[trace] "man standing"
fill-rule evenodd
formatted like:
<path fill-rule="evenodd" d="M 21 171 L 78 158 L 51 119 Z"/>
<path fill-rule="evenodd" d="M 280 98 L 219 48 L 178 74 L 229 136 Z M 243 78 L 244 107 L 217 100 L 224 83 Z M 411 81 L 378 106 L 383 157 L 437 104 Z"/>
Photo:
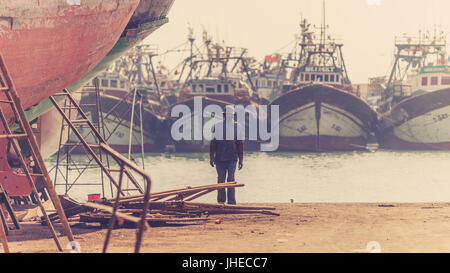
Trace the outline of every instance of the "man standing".
<path fill-rule="evenodd" d="M 210 165 L 217 168 L 216 169 L 218 176 L 218 183 L 224 183 L 226 178 L 226 182 L 235 182 L 235 171 L 238 163 L 239 170 L 243 169 L 243 141 L 238 139 L 235 133 L 233 133 L 234 137 L 228 139 L 226 132 L 228 123 L 231 122 L 235 132 L 237 132 L 234 120 L 234 108 L 227 107 L 227 111 L 224 114 L 224 120 L 227 121 L 222 123 L 223 133 L 223 137 L 218 137 L 215 131 L 214 137 L 210 143 Z M 235 194 L 235 188 L 228 188 L 226 194 L 224 189 L 219 189 L 217 198 L 218 202 L 222 204 L 226 202 L 232 205 L 236 205 Z"/>

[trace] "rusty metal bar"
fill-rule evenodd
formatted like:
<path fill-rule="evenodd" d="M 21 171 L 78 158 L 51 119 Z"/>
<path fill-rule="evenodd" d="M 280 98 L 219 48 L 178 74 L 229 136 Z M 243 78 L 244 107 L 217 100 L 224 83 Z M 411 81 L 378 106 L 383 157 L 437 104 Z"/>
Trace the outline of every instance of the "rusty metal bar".
<path fill-rule="evenodd" d="M 107 152 L 117 161 L 122 163 L 124 167 L 127 167 L 134 171 L 143 177 L 146 183 L 145 187 L 146 187 L 144 195 L 144 199 L 142 211 L 141 220 L 138 226 L 138 230 L 136 238 L 135 253 L 139 253 L 141 246 L 143 235 L 147 227 L 146 218 L 147 213 L 149 209 L 150 196 L 151 184 L 151 179 L 148 174 L 147 174 L 133 163 L 131 160 L 129 160 L 106 144 L 104 143 L 100 143 L 101 148 Z M 118 201 L 115 202 L 118 203 Z"/>
<path fill-rule="evenodd" d="M 103 253 L 106 253 L 113 227 L 114 228 L 116 220 L 116 215 L 118 208 L 119 204 L 118 200 L 120 199 L 120 192 L 122 185 L 124 169 L 124 165 L 121 165 L 121 170 L 119 178 L 119 186 L 117 192 L 116 198 L 116 202 L 114 203 L 112 215 L 108 226 L 108 230 L 106 236 L 103 248 Z"/>

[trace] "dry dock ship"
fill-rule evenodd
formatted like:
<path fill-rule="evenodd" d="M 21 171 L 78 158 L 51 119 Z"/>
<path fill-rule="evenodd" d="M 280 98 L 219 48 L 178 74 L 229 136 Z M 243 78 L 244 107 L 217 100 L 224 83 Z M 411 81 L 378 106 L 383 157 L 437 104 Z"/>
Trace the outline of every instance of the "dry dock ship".
<path fill-rule="evenodd" d="M 75 1 L 50 0 L 46 1 L 26 1 L 22 0 L 12 1 L 0 0 L 0 52 L 4 59 L 21 100 L 22 107 L 27 110 L 55 93 L 79 80 L 96 66 L 115 45 L 138 5 L 140 0 L 97 0 Z M 8 139 L 2 139 L 0 143 L 0 176 L 4 178 L 1 183 L 10 196 L 26 196 L 32 192 L 24 175 L 11 170 L 6 159 L 8 151 Z M 12 124 L 13 113 L 11 108 L 7 107 L 3 109 L 5 116 Z M 1 94 L 0 100 L 5 100 L 5 95 Z"/>
<path fill-rule="evenodd" d="M 114 60 L 135 44 L 139 42 L 160 26 L 167 22 L 166 14 L 174 0 L 101 0 L 72 1 L 67 0 L 29 1 L 10 1 L 0 0 L 0 52 L 3 56 L 20 95 L 22 104 L 30 121 L 48 111 L 52 106 L 47 98 L 70 85 L 70 90 L 76 90 L 106 67 Z M 17 181 L 21 180 L 23 175 L 17 174 L 6 164 L 1 164 L 0 173 Z M 3 180 L 2 185 L 8 190 L 10 196 L 28 195 L 15 191 L 17 185 L 10 185 Z M 1 140 L 0 157 L 6 158 L 7 140 Z M 5 111 L 5 115 L 9 120 L 12 116 L 11 112 Z M 47 132 L 44 127 L 39 130 Z"/>
<path fill-rule="evenodd" d="M 297 151 L 322 152 L 359 150 L 365 149 L 377 118 L 376 114 L 365 101 L 354 94 L 347 72 L 342 54 L 343 44 L 326 36 L 326 28 L 324 23 L 321 29 L 320 40 L 314 38 L 314 32 L 310 31 L 310 25 L 304 20 L 301 25 L 302 31 L 300 46 L 300 54 L 297 60 L 289 60 L 289 62 L 295 61 L 296 63 L 292 68 L 291 78 L 292 86 L 285 88 L 285 93 L 273 101 L 270 105 L 279 105 L 280 112 L 279 125 L 280 140 L 279 151 Z"/>
<path fill-rule="evenodd" d="M 129 50 L 141 42 L 156 30 L 168 22 L 167 15 L 175 0 L 142 0 L 137 1 L 139 4 L 131 17 L 127 20 L 125 29 L 120 29 L 121 33 L 118 34 L 113 47 L 112 46 L 106 51 L 107 55 L 102 59 L 100 63 L 84 73 L 82 78 L 63 87 L 68 89 L 71 93 L 81 88 L 101 72 L 105 70 L 116 60 L 125 54 Z M 33 120 L 51 109 L 53 106 L 49 99 L 44 100 L 33 104 L 34 106 L 27 110 L 27 115 L 29 120 Z M 75 46 L 78 44 L 70 40 L 71 44 Z M 58 91 L 62 89 L 61 87 Z"/>
<path fill-rule="evenodd" d="M 450 69 L 446 53 L 446 37 L 442 34 L 429 38 L 424 35 L 420 37 L 402 37 L 396 39 L 396 49 L 395 62 L 386 88 L 383 95 L 380 110 L 383 114 L 377 133 L 381 148 L 405 150 L 450 150 Z"/>
<path fill-rule="evenodd" d="M 52 0 L 46 1 L 8 1 L 2 0 L 0 4 L 0 51 L 4 58 L 22 100 L 23 107 L 27 109 L 79 80 L 95 67 L 113 47 L 130 20 L 133 13 L 139 4 L 139 0 L 101 0 L 73 1 Z M 11 113 L 7 111 L 5 116 L 9 117 Z"/>

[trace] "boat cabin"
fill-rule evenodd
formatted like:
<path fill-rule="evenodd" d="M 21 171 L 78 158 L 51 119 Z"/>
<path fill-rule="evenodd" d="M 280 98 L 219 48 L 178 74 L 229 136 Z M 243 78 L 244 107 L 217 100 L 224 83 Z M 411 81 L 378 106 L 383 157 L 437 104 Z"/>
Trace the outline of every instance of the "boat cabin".
<path fill-rule="evenodd" d="M 230 102 L 235 102 L 236 100 L 240 100 L 248 98 L 248 88 L 238 79 L 227 79 L 223 78 L 205 77 L 207 78 L 195 79 L 188 82 L 187 86 L 187 90 L 189 97 L 198 96 L 205 96 L 214 99 Z M 181 99 L 185 99 L 183 94 Z"/>
<path fill-rule="evenodd" d="M 305 67 L 302 72 L 300 70 L 297 80 L 298 83 L 321 83 L 335 85 L 340 85 L 344 84 L 342 74 L 343 73 L 335 68 L 331 67 Z"/>
<path fill-rule="evenodd" d="M 100 92 L 101 90 L 105 94 L 118 97 L 123 98 L 129 93 L 130 89 L 130 85 L 128 79 L 124 76 L 117 73 L 105 72 L 97 75 Z M 95 88 L 95 79 L 91 80 L 84 88 L 89 89 Z"/>
<path fill-rule="evenodd" d="M 436 91 L 442 89 L 450 88 L 450 66 L 446 65 L 441 65 L 439 66 L 425 66 L 419 69 L 418 74 L 409 75 L 407 79 L 408 84 L 411 88 L 412 93 L 404 95 L 414 95 L 415 93 Z"/>

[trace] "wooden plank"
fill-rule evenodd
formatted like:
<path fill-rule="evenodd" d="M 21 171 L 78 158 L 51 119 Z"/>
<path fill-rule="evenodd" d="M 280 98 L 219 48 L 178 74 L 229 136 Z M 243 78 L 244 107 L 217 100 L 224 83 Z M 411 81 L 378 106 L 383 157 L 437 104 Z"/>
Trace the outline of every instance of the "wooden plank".
<path fill-rule="evenodd" d="M 100 204 L 88 202 L 89 203 L 85 203 L 84 205 L 92 208 L 104 211 L 111 213 L 113 213 L 113 207 L 108 206 Z M 132 216 L 124 213 L 118 212 L 116 212 L 116 215 L 121 218 L 128 221 L 135 223 L 139 223 L 140 219 L 139 217 Z"/>

